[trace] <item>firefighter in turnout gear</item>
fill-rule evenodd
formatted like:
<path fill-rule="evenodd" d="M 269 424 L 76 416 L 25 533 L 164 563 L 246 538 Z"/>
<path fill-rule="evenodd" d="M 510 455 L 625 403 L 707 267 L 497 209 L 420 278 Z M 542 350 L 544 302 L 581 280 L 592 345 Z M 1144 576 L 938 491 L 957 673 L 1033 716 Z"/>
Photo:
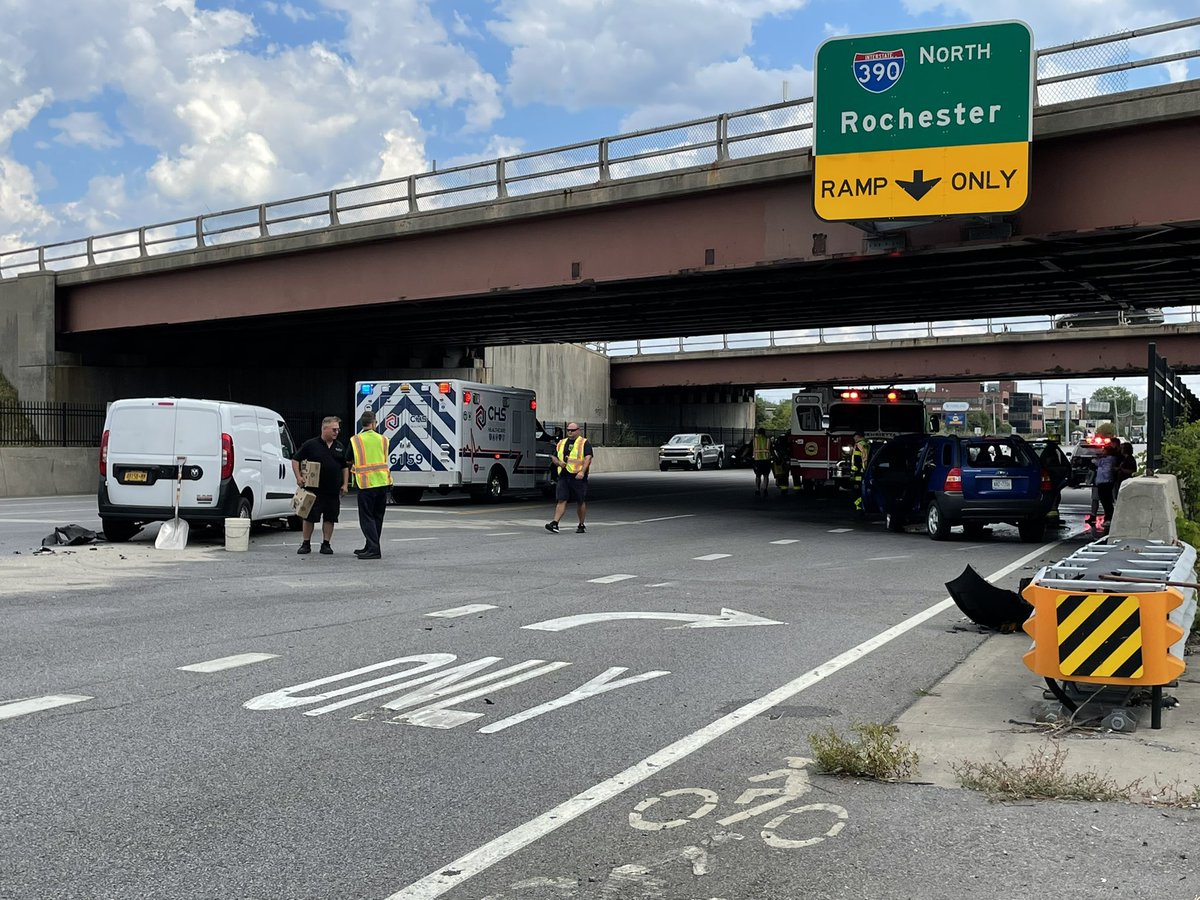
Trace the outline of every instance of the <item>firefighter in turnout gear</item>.
<path fill-rule="evenodd" d="M 772 443 L 772 451 L 771 456 L 773 473 L 776 485 L 785 497 L 789 492 L 790 458 L 790 440 L 788 434 L 780 434 Z"/>
<path fill-rule="evenodd" d="M 864 506 L 862 495 L 863 479 L 870 451 L 870 446 L 861 432 L 856 432 L 853 436 L 854 442 L 851 451 L 851 461 L 852 487 L 855 495 L 854 508 L 859 517 L 865 515 Z"/>

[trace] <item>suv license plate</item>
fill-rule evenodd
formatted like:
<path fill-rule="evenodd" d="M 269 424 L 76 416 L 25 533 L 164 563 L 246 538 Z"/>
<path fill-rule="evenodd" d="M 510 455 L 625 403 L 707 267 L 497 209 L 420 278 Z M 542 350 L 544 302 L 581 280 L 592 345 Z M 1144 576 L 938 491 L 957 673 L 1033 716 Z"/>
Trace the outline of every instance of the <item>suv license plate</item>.
<path fill-rule="evenodd" d="M 1012 483 L 1011 479 L 992 478 L 992 486 L 993 490 L 1012 490 Z"/>
<path fill-rule="evenodd" d="M 139 470 L 132 470 L 124 473 L 124 483 L 144 483 L 148 481 L 148 477 L 147 472 Z"/>

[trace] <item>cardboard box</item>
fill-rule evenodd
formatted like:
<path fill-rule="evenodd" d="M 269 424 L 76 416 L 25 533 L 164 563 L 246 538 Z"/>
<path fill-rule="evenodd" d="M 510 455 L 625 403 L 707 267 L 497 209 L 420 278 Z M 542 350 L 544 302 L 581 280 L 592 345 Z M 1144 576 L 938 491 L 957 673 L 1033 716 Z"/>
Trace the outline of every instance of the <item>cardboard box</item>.
<path fill-rule="evenodd" d="M 315 488 L 319 487 L 321 467 L 320 462 L 310 460 L 302 463 L 301 466 L 304 479 L 304 486 L 310 488 Z"/>
<path fill-rule="evenodd" d="M 291 508 L 293 515 L 303 519 L 310 514 L 315 503 L 316 495 L 313 493 L 303 488 L 298 488 L 295 493 L 291 501 Z"/>

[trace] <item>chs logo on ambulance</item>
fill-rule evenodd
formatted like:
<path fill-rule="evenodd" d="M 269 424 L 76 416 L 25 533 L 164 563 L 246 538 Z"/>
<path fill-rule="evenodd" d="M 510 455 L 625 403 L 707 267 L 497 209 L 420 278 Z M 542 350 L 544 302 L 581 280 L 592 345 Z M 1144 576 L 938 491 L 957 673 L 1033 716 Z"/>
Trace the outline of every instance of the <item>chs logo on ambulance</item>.
<path fill-rule="evenodd" d="M 855 53 L 853 61 L 853 69 L 856 81 L 866 90 L 875 94 L 884 93 L 898 83 L 904 71 L 905 57 L 903 49 L 888 51 L 876 51 L 869 53 Z"/>

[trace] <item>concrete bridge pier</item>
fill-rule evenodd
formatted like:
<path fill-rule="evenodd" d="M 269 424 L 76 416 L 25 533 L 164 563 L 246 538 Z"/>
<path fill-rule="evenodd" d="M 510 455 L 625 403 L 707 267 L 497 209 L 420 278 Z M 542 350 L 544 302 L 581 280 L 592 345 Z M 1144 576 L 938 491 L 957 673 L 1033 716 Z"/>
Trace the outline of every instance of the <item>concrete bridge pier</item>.
<path fill-rule="evenodd" d="M 0 373 L 15 389 L 19 399 L 32 402 L 55 402 L 68 399 L 64 394 L 69 378 L 69 368 L 80 364 L 77 355 L 56 351 L 56 298 L 54 273 L 35 273 L 0 282 Z"/>

